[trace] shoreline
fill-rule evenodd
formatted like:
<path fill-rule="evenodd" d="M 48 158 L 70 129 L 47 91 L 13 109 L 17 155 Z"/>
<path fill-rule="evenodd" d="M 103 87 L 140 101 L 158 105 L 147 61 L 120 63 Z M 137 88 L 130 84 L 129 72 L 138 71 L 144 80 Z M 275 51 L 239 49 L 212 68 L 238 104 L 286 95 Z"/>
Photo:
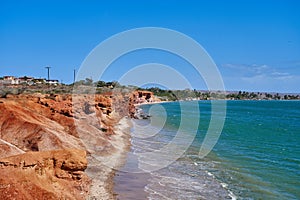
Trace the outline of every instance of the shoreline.
<path fill-rule="evenodd" d="M 126 117 L 122 117 L 117 123 L 114 127 L 115 134 L 111 136 L 110 140 L 113 147 L 114 147 L 114 151 L 110 153 L 110 155 L 102 157 L 102 158 L 91 155 L 88 159 L 88 167 L 86 171 L 88 175 L 92 181 L 90 188 L 90 193 L 87 199 L 116 199 L 116 194 L 114 194 L 114 180 L 115 174 L 118 169 L 123 166 L 126 161 L 126 155 L 130 148 L 130 129 L 131 127 L 130 118 Z"/>
<path fill-rule="evenodd" d="M 126 153 L 126 155 L 125 159 L 120 168 L 114 171 L 114 175 L 113 179 L 114 183 L 114 189 L 113 187 L 114 197 L 117 199 L 129 199 L 134 200 L 147 199 L 148 195 L 149 194 L 145 191 L 145 187 L 149 184 L 149 180 L 151 177 L 150 173 L 146 172 L 138 172 L 135 170 L 139 170 L 138 165 L 138 161 L 137 157 L 133 155 L 134 153 L 134 144 L 130 143 L 130 147 Z"/>
<path fill-rule="evenodd" d="M 114 196 L 115 198 L 119 197 L 122 199 L 133 199 L 131 200 L 147 199 L 151 193 L 151 189 L 148 188 L 147 185 L 153 183 L 150 180 L 153 175 L 150 173 L 144 172 L 146 173 L 133 173 L 127 172 L 126 168 L 127 169 L 130 169 L 132 167 L 136 168 L 135 164 L 137 164 L 135 160 L 129 157 L 125 160 L 125 162 L 123 166 L 119 169 L 124 169 L 125 167 L 125 171 L 120 170 L 122 171 L 115 170 L 113 175 L 114 179 L 114 189 Z M 229 199 L 235 200 L 236 198 L 234 194 L 231 191 L 224 188 L 222 184 L 217 180 L 213 179 L 214 181 L 218 183 L 218 186 L 220 186 L 220 191 L 222 191 L 225 193 L 219 194 L 226 196 L 231 198 Z M 142 105 L 151 104 L 168 103 L 173 102 L 175 101 L 164 101 L 162 102 L 150 102 L 139 104 L 137 104 L 133 105 L 137 108 Z M 115 187 L 115 186 L 117 182 L 118 187 Z M 130 146 L 130 150 L 126 152 L 128 152 L 132 150 Z"/>
<path fill-rule="evenodd" d="M 175 101 L 162 101 L 158 102 L 147 102 L 136 104 L 133 105 L 136 107 L 138 107 L 142 105 L 148 105 L 159 104 L 164 103 L 177 102 Z"/>
<path fill-rule="evenodd" d="M 271 101 L 269 102 L 278 101 L 283 102 L 288 101 L 286 102 L 293 101 L 300 101 L 300 99 L 208 99 L 206 100 L 200 99 L 196 100 L 182 100 L 168 101 L 152 102 L 147 102 L 136 104 L 133 105 L 136 107 L 138 107 L 144 105 L 148 105 L 161 104 L 166 103 L 179 102 L 183 102 L 200 101 Z"/>

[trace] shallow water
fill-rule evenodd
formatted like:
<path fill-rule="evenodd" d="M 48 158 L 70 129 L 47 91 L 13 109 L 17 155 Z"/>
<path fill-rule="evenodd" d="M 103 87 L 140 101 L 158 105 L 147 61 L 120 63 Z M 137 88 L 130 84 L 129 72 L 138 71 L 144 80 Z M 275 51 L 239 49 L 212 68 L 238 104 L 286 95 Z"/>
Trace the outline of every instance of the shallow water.
<path fill-rule="evenodd" d="M 222 134 L 212 152 L 202 159 L 198 157 L 199 150 L 207 131 L 211 116 L 211 101 L 199 101 L 199 107 L 195 106 L 195 102 L 182 102 L 187 110 L 183 110 L 178 102 L 162 104 L 156 109 L 151 109 L 152 105 L 144 105 L 140 108 L 152 115 L 152 120 L 138 120 L 133 122 L 139 126 L 133 127 L 132 134 L 132 147 L 126 165 L 121 171 L 141 171 L 141 168 L 150 170 L 149 166 L 158 165 L 167 160 L 162 160 L 163 156 L 153 162 L 153 158 L 146 159 L 141 155 L 146 152 L 151 152 L 162 149 L 176 138 L 182 117 L 188 120 L 189 124 L 182 129 L 186 137 L 182 137 L 174 143 L 176 147 L 172 156 L 172 152 L 167 152 L 173 159 L 177 148 L 179 152 L 186 143 L 189 148 L 178 159 L 161 169 L 144 174 L 118 172 L 115 181 L 116 185 L 115 189 L 118 199 L 146 199 L 229 199 L 237 197 L 241 199 L 300 199 L 300 101 L 228 101 L 226 119 Z M 191 136 L 193 131 L 197 132 L 191 144 L 187 138 Z M 192 125 L 195 121 L 199 123 L 198 129 L 194 130 Z M 160 122 L 165 120 L 164 127 L 160 129 Z M 200 118 L 195 110 L 200 109 Z M 193 121 L 197 116 L 197 120 Z"/>

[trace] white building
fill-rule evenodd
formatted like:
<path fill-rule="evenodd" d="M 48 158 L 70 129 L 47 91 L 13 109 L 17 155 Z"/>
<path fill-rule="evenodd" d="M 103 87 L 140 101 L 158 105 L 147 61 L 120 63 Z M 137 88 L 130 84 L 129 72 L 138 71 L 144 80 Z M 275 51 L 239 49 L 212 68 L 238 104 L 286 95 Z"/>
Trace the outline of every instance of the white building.
<path fill-rule="evenodd" d="M 57 80 L 46 80 L 46 83 L 53 85 L 58 85 L 59 83 L 59 81 Z"/>
<path fill-rule="evenodd" d="M 1 80 L 2 84 L 9 84 L 7 85 L 12 84 L 19 84 L 19 79 L 15 78 L 17 77 L 11 76 L 4 76 L 2 82 Z"/>
<path fill-rule="evenodd" d="M 0 79 L 0 84 L 9 85 L 23 84 L 28 85 L 42 84 L 46 83 L 52 85 L 58 85 L 59 83 L 59 81 L 57 80 L 47 80 L 43 78 L 40 78 L 36 79 L 33 77 L 25 76 L 17 78 L 18 77 L 10 76 L 5 76 Z"/>
<path fill-rule="evenodd" d="M 31 82 L 35 79 L 32 77 L 25 76 L 17 78 L 19 79 L 19 83 L 22 84 L 28 84 L 33 83 Z"/>

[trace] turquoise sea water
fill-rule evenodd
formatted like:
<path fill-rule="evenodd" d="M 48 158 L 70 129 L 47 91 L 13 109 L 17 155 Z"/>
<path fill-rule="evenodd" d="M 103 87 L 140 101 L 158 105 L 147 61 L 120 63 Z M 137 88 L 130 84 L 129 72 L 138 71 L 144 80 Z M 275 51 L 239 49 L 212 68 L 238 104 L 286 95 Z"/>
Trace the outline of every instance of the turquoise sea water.
<path fill-rule="evenodd" d="M 211 101 L 200 101 L 198 102 L 177 102 L 160 104 L 160 109 L 151 109 L 152 105 L 144 105 L 140 107 L 146 112 L 151 112 L 152 120 L 138 120 L 134 123 L 147 126 L 151 121 L 151 127 L 155 133 L 150 137 L 137 137 L 133 129 L 132 142 L 132 152 L 145 152 L 162 148 L 175 139 L 182 117 L 188 119 L 187 127 L 183 127 L 187 135 L 195 131 L 196 135 L 192 144 L 188 144 L 188 148 L 182 156 L 171 164 L 160 170 L 149 172 L 150 176 L 145 184 L 144 190 L 148 199 L 226 199 L 230 198 L 245 199 L 300 199 L 300 101 L 226 101 L 227 109 L 224 127 L 217 143 L 209 154 L 204 158 L 198 158 L 198 152 L 206 134 L 211 117 Z M 199 117 L 196 109 L 200 109 L 200 119 L 198 129 L 192 131 L 193 127 L 188 124 L 198 123 Z M 158 125 L 166 114 L 166 121 L 162 129 L 157 130 L 156 121 Z M 184 144 L 184 137 L 178 145 Z M 181 110 L 183 104 L 185 111 Z"/>
<path fill-rule="evenodd" d="M 300 101 L 229 101 L 227 104 L 227 115 L 225 125 L 220 139 L 214 149 L 213 152 L 221 161 L 217 167 L 215 174 L 219 180 L 228 184 L 228 187 L 238 196 L 244 199 L 300 199 Z"/>

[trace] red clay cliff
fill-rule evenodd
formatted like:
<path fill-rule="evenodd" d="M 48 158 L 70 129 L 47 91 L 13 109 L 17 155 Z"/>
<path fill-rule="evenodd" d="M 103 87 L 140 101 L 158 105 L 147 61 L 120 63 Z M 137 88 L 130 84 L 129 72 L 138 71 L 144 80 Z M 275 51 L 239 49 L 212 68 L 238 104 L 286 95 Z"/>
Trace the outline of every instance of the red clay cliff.
<path fill-rule="evenodd" d="M 122 101 L 123 97 L 113 97 L 109 95 L 77 95 L 78 100 L 77 104 L 72 106 L 72 95 L 55 95 L 35 94 L 33 95 L 9 95 L 5 98 L 0 98 L 0 175 L 0 199 L 85 199 L 88 195 L 91 181 L 85 172 L 87 165 L 87 155 L 92 153 L 86 147 L 76 127 L 76 124 L 84 124 L 84 128 L 86 132 L 95 132 L 98 134 L 97 145 L 106 151 L 114 151 L 109 142 L 110 135 L 114 134 L 113 126 L 126 112 L 128 115 L 128 107 L 120 106 L 114 107 L 112 101 Z"/>
<path fill-rule="evenodd" d="M 119 129 L 114 128 L 122 117 L 127 116 L 133 117 L 136 111 L 134 104 L 156 101 L 152 93 L 145 91 L 137 91 L 129 94 L 122 94 L 110 93 L 93 95 L 89 94 L 32 94 L 6 95 L 5 98 L 0 98 L 0 192 L 0 199 L 86 199 L 94 187 L 99 191 L 109 191 L 104 184 L 98 184 L 97 180 L 89 176 L 94 174 L 94 168 L 87 169 L 89 161 L 93 163 L 93 155 L 104 157 L 120 151 L 116 138 L 129 141 L 128 137 L 119 133 Z M 115 137 L 117 131 L 120 135 Z M 107 175 L 112 170 L 107 170 Z M 106 195 L 109 200 L 111 195 Z M 99 173 L 96 173 L 100 181 Z"/>

